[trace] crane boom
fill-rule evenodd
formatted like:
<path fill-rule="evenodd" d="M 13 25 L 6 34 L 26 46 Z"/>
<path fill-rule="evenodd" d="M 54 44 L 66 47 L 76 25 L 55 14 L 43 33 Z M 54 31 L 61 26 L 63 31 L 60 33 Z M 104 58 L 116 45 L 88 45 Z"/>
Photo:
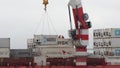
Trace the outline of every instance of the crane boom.
<path fill-rule="evenodd" d="M 84 28 L 86 28 L 87 30 L 88 27 L 85 22 L 83 18 L 83 9 L 80 1 L 80 3 L 78 2 L 73 3 L 75 2 L 71 2 L 74 0 L 70 0 L 69 4 L 72 6 L 73 10 L 74 17 L 75 21 L 75 27 L 78 28 L 77 20 L 78 21 L 79 21 L 83 27 Z M 75 4 L 76 4 L 76 5 L 75 6 Z"/>
<path fill-rule="evenodd" d="M 71 0 L 69 1 L 68 6 L 72 6 L 73 17 L 74 17 L 74 24 L 75 24 L 75 29 L 76 31 L 73 31 L 73 32 L 77 32 L 77 33 L 71 33 L 71 34 L 75 34 L 75 35 L 71 35 L 73 39 L 75 40 L 75 39 L 79 39 L 80 40 L 81 37 L 81 31 L 80 31 L 81 29 L 87 29 L 91 27 L 90 22 L 88 22 L 86 21 L 88 19 L 87 17 L 89 16 L 83 13 L 83 8 L 82 8 L 81 0 Z M 86 19 L 86 20 L 85 20 Z M 77 35 L 76 35 L 77 34 Z"/>
<path fill-rule="evenodd" d="M 87 68 L 87 57 L 86 59 L 87 55 L 87 47 L 86 47 L 88 44 L 89 37 L 88 32 L 88 30 L 91 26 L 90 22 L 88 20 L 88 15 L 87 14 L 83 12 L 82 3 L 81 5 L 81 0 L 70 0 L 68 4 L 69 12 L 69 16 L 72 16 L 70 14 L 70 5 L 72 7 L 72 11 L 74 19 L 75 29 L 72 29 L 72 26 L 70 30 L 69 29 L 70 37 L 72 37 L 74 47 L 75 45 L 76 50 L 75 59 L 76 57 L 75 61 L 77 61 L 75 63 L 77 68 Z M 71 21 L 71 17 L 70 18 L 70 23 Z M 72 25 L 71 23 L 70 25 Z"/>

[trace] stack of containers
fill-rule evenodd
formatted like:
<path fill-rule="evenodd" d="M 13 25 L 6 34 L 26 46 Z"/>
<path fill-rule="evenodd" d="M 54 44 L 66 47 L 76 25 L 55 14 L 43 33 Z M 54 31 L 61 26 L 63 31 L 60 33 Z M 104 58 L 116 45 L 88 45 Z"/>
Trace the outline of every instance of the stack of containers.
<path fill-rule="evenodd" d="M 95 29 L 93 35 L 93 39 L 94 43 L 93 41 L 94 49 L 94 53 L 98 52 L 96 53 L 101 54 L 108 56 L 116 56 L 116 53 L 118 56 L 118 52 L 120 55 L 119 49 L 120 51 L 120 28 L 108 28 L 106 29 Z"/>
<path fill-rule="evenodd" d="M 94 48 L 95 52 L 94 50 L 95 54 L 100 54 L 99 50 L 102 46 L 103 48 L 103 39 L 102 41 L 103 35 L 103 30 L 99 29 L 95 29 L 97 30 L 94 30 L 93 36 L 94 40 L 93 38 L 94 43 L 93 41 Z"/>
<path fill-rule="evenodd" d="M 27 45 L 28 49 L 32 49 L 36 47 L 50 45 L 71 45 L 72 44 L 71 40 L 72 41 L 71 39 L 65 39 L 63 36 L 62 38 L 57 35 L 34 35 L 34 38 L 30 39 L 27 39 Z"/>
<path fill-rule="evenodd" d="M 71 44 L 71 40 L 70 39 L 66 39 L 60 35 L 61 36 L 55 35 L 34 35 L 34 38 L 32 39 L 28 39 L 27 41 L 27 45 L 29 49 L 32 49 L 32 54 L 34 57 L 34 61 L 36 64 L 41 66 L 41 65 L 45 66 L 51 62 L 46 62 L 47 60 L 47 58 L 65 58 L 74 57 L 75 49 Z"/>
<path fill-rule="evenodd" d="M 116 56 L 120 56 L 120 28 L 114 30 L 113 28 L 111 31 L 112 38 L 111 41 L 111 47 L 114 49 L 112 49 L 114 53 Z"/>
<path fill-rule="evenodd" d="M 10 51 L 10 38 L 0 38 L 0 58 L 9 58 L 10 56 L 9 57 Z"/>

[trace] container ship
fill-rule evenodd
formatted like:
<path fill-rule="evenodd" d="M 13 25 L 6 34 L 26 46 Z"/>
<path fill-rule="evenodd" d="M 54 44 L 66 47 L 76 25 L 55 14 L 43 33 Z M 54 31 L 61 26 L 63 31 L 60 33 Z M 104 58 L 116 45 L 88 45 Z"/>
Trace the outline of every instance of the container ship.
<path fill-rule="evenodd" d="M 10 38 L 0 38 L 1 44 L 2 45 L 0 51 L 0 68 L 76 68 L 76 55 L 75 51 L 76 52 L 75 48 L 72 44 L 71 39 L 66 39 L 62 36 L 54 35 L 34 35 L 34 38 L 30 39 L 27 39 L 27 44 L 28 48 L 26 49 L 10 49 Z M 105 58 L 104 56 L 91 53 L 86 53 L 88 54 L 83 53 L 82 59 L 80 59 L 78 60 L 82 62 L 85 61 L 87 62 L 87 68 L 118 68 L 120 67 L 119 65 L 115 65 L 109 64 L 107 63 Z"/>
<path fill-rule="evenodd" d="M 106 63 L 106 58 L 105 54 L 108 54 L 108 50 L 107 52 L 104 46 L 103 49 L 105 50 L 100 50 L 101 46 L 106 45 L 110 45 L 115 42 L 113 42 L 109 41 L 109 38 L 111 38 L 112 34 L 111 35 L 108 39 L 107 37 L 108 40 L 104 39 L 103 36 L 108 37 L 110 33 L 106 32 L 101 33 L 96 31 L 94 34 L 94 47 L 95 50 L 93 54 L 87 52 L 87 48 L 89 39 L 89 33 L 88 31 L 91 27 L 91 23 L 88 18 L 88 14 L 83 12 L 83 8 L 81 2 L 81 0 L 70 0 L 68 4 L 69 17 L 70 21 L 70 30 L 68 30 L 70 39 L 69 37 L 68 39 L 64 38 L 64 36 L 60 35 L 33 35 L 35 36 L 31 39 L 28 39 L 27 42 L 28 49 L 10 49 L 10 38 L 0 38 L 0 68 L 120 68 L 120 65 L 112 65 L 108 60 Z M 45 7 L 45 11 L 47 10 L 46 7 L 47 9 L 48 0 L 43 0 L 43 3 Z M 71 10 L 73 15 L 74 21 L 74 27 L 76 28 L 73 28 L 71 18 Z M 116 33 L 117 37 L 120 34 L 119 30 L 117 30 Z M 114 54 L 111 52 L 109 52 L 110 55 Z M 106 40 L 105 44 L 102 40 Z M 117 52 L 119 52 L 119 50 L 114 50 Z M 111 40 L 114 41 L 116 40 Z M 116 41 L 118 41 L 117 39 Z M 101 52 L 102 51 L 104 52 Z"/>

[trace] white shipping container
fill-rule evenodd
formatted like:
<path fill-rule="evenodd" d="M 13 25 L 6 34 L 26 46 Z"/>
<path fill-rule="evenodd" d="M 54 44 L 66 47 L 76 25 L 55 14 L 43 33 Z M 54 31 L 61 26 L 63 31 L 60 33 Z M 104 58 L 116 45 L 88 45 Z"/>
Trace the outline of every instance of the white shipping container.
<path fill-rule="evenodd" d="M 94 46 L 96 46 L 97 47 L 98 46 L 98 47 L 101 47 L 99 45 L 103 45 L 103 47 L 120 47 L 120 28 L 107 28 L 107 29 L 96 29 L 96 30 L 94 30 L 94 36 L 93 37 L 94 37 Z M 99 34 L 103 33 L 102 35 L 103 35 L 103 37 L 99 37 Z M 99 39 L 102 39 L 102 44 L 101 41 Z M 97 34 L 96 36 L 95 34 Z M 101 32 L 101 33 L 98 32 Z M 97 36 L 98 35 L 98 36 Z"/>
<path fill-rule="evenodd" d="M 94 46 L 99 47 L 103 47 L 103 39 L 94 39 L 94 44 L 93 42 Z"/>
<path fill-rule="evenodd" d="M 10 48 L 10 38 L 0 38 L 0 48 L 5 48 L 3 47 L 7 48 Z"/>
<path fill-rule="evenodd" d="M 104 48 L 105 47 L 120 47 L 120 38 L 106 38 L 102 39 L 103 41 Z"/>
<path fill-rule="evenodd" d="M 103 38 L 105 36 L 103 35 L 104 29 L 97 29 L 96 32 L 96 38 Z"/>
<path fill-rule="evenodd" d="M 111 47 L 120 47 L 120 38 L 111 38 Z"/>
<path fill-rule="evenodd" d="M 111 29 L 103 29 L 103 38 L 107 38 L 111 37 Z"/>
<path fill-rule="evenodd" d="M 72 45 L 72 40 L 70 39 L 58 38 L 57 37 L 57 41 L 58 45 Z"/>
<path fill-rule="evenodd" d="M 35 49 L 35 52 L 39 53 L 43 56 L 50 57 L 63 57 L 61 58 L 68 57 L 73 57 L 75 52 L 75 48 L 72 46 L 62 45 L 64 46 L 58 45 L 60 46 L 52 45 L 50 46 L 40 46 Z"/>
<path fill-rule="evenodd" d="M 93 37 L 96 38 L 107 38 L 111 37 L 111 29 L 95 29 L 93 33 Z"/>
<path fill-rule="evenodd" d="M 94 39 L 93 42 L 93 46 L 95 47 L 99 47 L 97 41 L 97 39 Z"/>
<path fill-rule="evenodd" d="M 113 51 L 115 55 L 116 56 L 120 56 L 120 48 L 114 48 Z"/>
<path fill-rule="evenodd" d="M 112 38 L 116 37 L 118 38 L 119 36 L 120 38 L 120 28 L 107 28 L 105 29 L 95 29 L 93 32 L 93 37 L 96 38 L 107 38 L 114 37 Z"/>
<path fill-rule="evenodd" d="M 111 36 L 114 37 L 119 37 L 120 39 L 120 28 L 111 28 Z"/>
<path fill-rule="evenodd" d="M 9 48 L 0 48 L 0 58 L 9 58 L 10 50 Z"/>
<path fill-rule="evenodd" d="M 50 45 L 54 44 L 57 44 L 57 37 L 59 36 L 55 35 L 34 35 L 34 42 L 36 43 L 40 43 L 41 45 L 45 45 L 52 44 Z"/>
<path fill-rule="evenodd" d="M 101 33 L 102 33 L 100 29 L 97 29 L 92 32 L 94 33 L 93 36 L 95 38 L 101 38 Z"/>
<path fill-rule="evenodd" d="M 99 47 L 120 47 L 120 38 L 104 38 L 102 39 L 94 39 L 94 41 L 93 45 Z"/>
<path fill-rule="evenodd" d="M 104 47 L 111 47 L 111 41 L 112 43 L 111 38 L 105 38 L 104 37 L 103 42 Z"/>

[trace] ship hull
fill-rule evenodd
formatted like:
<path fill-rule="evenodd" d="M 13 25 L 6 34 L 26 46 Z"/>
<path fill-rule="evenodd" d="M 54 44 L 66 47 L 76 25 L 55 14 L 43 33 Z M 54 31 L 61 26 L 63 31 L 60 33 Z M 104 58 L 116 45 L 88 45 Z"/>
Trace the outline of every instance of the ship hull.
<path fill-rule="evenodd" d="M 0 66 L 0 68 L 77 68 L 76 66 Z M 108 65 L 106 66 L 86 66 L 86 68 L 120 68 L 120 64 L 119 66 L 115 65 Z M 79 68 L 83 68 L 84 67 L 79 67 Z"/>

